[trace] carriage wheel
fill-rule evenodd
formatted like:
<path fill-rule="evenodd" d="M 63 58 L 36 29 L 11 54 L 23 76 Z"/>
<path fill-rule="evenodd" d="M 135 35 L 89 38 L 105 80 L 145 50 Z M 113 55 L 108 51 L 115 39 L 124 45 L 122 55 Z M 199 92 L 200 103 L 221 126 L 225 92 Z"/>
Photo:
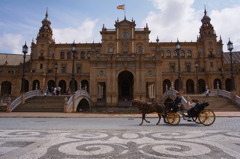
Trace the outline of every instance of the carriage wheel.
<path fill-rule="evenodd" d="M 208 109 L 206 109 L 202 110 L 199 114 L 199 117 L 198 117 L 201 124 L 206 125 L 204 126 L 209 126 L 213 124 L 214 123 L 216 118 L 215 114 L 212 110 Z"/>
<path fill-rule="evenodd" d="M 192 120 L 198 124 L 202 124 L 201 123 L 198 116 L 194 117 L 192 117 Z"/>
<path fill-rule="evenodd" d="M 173 125 L 178 125 L 180 121 L 180 115 L 176 113 L 169 113 L 167 116 L 167 118 L 168 124 Z"/>

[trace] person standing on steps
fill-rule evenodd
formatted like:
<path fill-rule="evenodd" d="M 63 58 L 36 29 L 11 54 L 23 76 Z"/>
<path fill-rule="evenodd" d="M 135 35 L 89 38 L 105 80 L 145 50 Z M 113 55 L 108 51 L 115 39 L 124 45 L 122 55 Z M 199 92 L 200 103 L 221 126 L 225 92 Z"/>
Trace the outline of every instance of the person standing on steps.
<path fill-rule="evenodd" d="M 206 97 L 208 97 L 210 93 L 210 90 L 208 88 L 205 93 L 206 95 Z"/>

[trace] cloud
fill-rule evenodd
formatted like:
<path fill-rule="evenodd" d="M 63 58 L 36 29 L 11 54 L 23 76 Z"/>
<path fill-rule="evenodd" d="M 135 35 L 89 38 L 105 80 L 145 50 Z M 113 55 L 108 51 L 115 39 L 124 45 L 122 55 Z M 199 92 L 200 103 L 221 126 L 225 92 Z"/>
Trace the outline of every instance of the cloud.
<path fill-rule="evenodd" d="M 155 41 L 156 37 L 158 36 L 161 42 L 162 41 L 176 41 L 178 37 L 180 41 L 192 41 L 196 40 L 198 35 L 199 29 L 201 22 L 198 18 L 200 17 L 200 13 L 194 10 L 191 6 L 193 4 L 194 0 L 151 0 L 156 8 L 160 11 L 158 12 L 150 12 L 147 17 L 144 21 L 144 23 L 148 23 L 151 31 L 150 38 L 151 40 Z"/>
<path fill-rule="evenodd" d="M 158 35 L 160 41 L 164 42 L 171 41 L 176 41 L 177 37 L 181 41 L 196 41 L 197 37 L 199 34 L 199 29 L 201 25 L 201 20 L 203 16 L 203 10 L 199 11 L 193 9 L 194 0 L 148 0 L 153 3 L 157 11 L 153 11 L 149 12 L 148 16 L 144 19 L 143 24 L 147 22 L 151 31 L 150 38 L 151 41 L 155 41 Z M 240 37 L 238 33 L 240 32 L 240 14 L 237 14 L 240 9 L 240 6 L 236 6 L 232 8 L 227 8 L 220 10 L 213 10 L 208 14 L 212 20 L 211 22 L 213 25 L 218 37 L 222 36 L 223 41 L 224 45 L 224 51 L 227 51 L 226 46 L 227 41 L 229 36 L 234 44 L 234 50 L 240 50 Z"/>
<path fill-rule="evenodd" d="M 95 27 L 98 20 L 97 19 L 93 20 L 87 19 L 86 20 L 82 22 L 82 23 L 79 27 L 75 28 L 70 27 L 61 29 L 53 29 L 53 36 L 55 37 L 55 41 L 58 43 L 71 43 L 75 40 L 77 42 L 83 42 L 90 41 L 92 42 L 94 38 L 94 29 L 96 29 Z"/>
<path fill-rule="evenodd" d="M 12 34 L 8 33 L 10 34 L 2 34 L 4 35 L 0 37 L 0 46 L 1 50 L 8 50 L 6 51 L 10 50 L 13 52 L 11 53 L 19 54 L 23 53 L 22 52 L 23 39 L 23 36 L 20 34 Z M 6 53 L 8 53 L 7 51 Z"/>
<path fill-rule="evenodd" d="M 218 35 L 222 37 L 224 45 L 224 50 L 228 49 L 227 48 L 226 43 L 228 42 L 228 38 L 230 38 L 234 45 L 234 50 L 236 51 L 240 51 L 240 35 L 239 37 L 240 29 L 240 23 L 239 18 L 240 20 L 240 14 L 238 14 L 239 10 L 240 10 L 240 6 L 236 6 L 232 8 L 226 8 L 222 10 L 218 11 L 219 10 L 213 10 L 210 15 L 213 24 L 216 31 Z"/>

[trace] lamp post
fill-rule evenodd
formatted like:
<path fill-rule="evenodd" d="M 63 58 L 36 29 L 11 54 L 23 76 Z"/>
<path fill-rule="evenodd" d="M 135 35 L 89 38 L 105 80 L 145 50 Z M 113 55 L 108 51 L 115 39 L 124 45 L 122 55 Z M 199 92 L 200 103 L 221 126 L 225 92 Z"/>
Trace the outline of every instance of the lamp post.
<path fill-rule="evenodd" d="M 197 89 L 196 93 L 198 94 L 199 93 L 199 89 L 198 78 L 198 63 L 196 61 L 195 65 L 196 71 L 196 81 Z"/>
<path fill-rule="evenodd" d="M 181 46 L 179 41 L 177 39 L 177 43 L 175 44 L 176 48 L 176 50 L 178 57 L 178 77 L 179 87 L 179 91 L 183 90 L 182 89 L 181 73 L 180 66 L 180 54 Z"/>
<path fill-rule="evenodd" d="M 56 63 L 54 64 L 55 74 L 55 88 L 57 85 L 57 74 L 58 64 Z"/>
<path fill-rule="evenodd" d="M 72 76 L 71 89 L 71 93 L 74 93 L 75 91 L 75 80 L 74 75 L 75 77 L 74 70 L 74 62 L 75 58 L 76 48 L 77 47 L 75 43 L 76 42 L 73 42 L 71 50 L 72 52 L 72 60 L 73 58 L 72 63 Z"/>
<path fill-rule="evenodd" d="M 230 67 L 231 75 L 231 91 L 237 90 L 235 88 L 234 74 L 233 71 L 233 67 L 232 56 L 233 44 L 230 40 L 229 38 L 229 42 L 227 44 L 228 50 L 230 51 L 230 55 L 231 69 Z"/>
<path fill-rule="evenodd" d="M 25 44 L 22 49 L 23 55 L 24 53 L 23 60 L 23 69 L 22 78 L 21 93 L 25 93 L 25 63 L 26 55 L 28 51 L 28 46 L 26 45 L 26 41 Z"/>

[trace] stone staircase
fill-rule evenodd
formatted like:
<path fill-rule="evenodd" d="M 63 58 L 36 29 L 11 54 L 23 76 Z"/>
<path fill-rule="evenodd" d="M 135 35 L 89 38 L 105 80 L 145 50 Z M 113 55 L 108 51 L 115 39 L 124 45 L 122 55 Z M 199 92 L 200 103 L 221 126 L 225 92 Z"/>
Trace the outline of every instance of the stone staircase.
<path fill-rule="evenodd" d="M 17 107 L 12 111 L 15 112 L 63 112 L 64 110 L 64 98 L 67 96 L 35 96 L 35 97 L 28 99 L 25 102 L 25 104 L 22 104 Z"/>
<path fill-rule="evenodd" d="M 230 99 L 220 96 L 214 96 L 210 94 L 209 98 L 204 95 L 192 95 L 184 96 L 186 100 L 188 96 L 192 99 L 195 99 L 199 101 L 205 101 L 209 102 L 209 106 L 206 108 L 213 109 L 211 110 L 220 112 L 229 111 L 240 111 L 240 106 L 239 106 L 231 101 Z"/>

